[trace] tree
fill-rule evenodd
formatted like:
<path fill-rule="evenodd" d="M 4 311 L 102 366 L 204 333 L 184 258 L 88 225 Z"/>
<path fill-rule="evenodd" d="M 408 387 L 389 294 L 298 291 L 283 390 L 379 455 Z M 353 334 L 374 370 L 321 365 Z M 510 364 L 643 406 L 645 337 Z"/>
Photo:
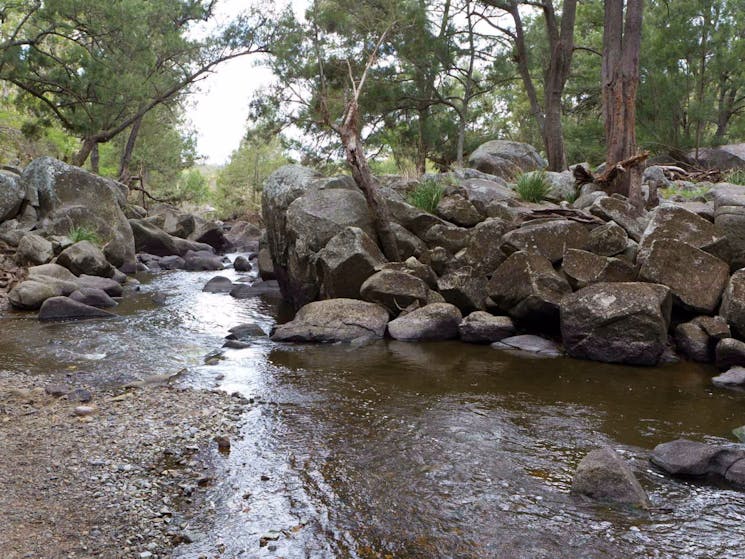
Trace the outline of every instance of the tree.
<path fill-rule="evenodd" d="M 603 108 L 607 154 L 606 161 L 608 171 L 616 167 L 621 163 L 637 155 L 636 130 L 636 96 L 639 79 L 639 56 L 641 45 L 643 6 L 643 0 L 605 0 L 602 74 L 603 94 Z M 638 209 L 644 208 L 641 190 L 641 166 L 632 163 L 618 174 L 609 187 L 610 191 L 625 194 Z"/>

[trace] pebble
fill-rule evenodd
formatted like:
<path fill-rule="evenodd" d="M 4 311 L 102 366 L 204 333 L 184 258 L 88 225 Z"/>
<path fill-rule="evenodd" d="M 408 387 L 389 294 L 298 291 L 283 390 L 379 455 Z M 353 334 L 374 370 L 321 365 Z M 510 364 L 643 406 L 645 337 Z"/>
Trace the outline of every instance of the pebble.
<path fill-rule="evenodd" d="M 76 416 L 83 417 L 90 416 L 95 412 L 95 408 L 91 406 L 78 406 L 74 408 L 74 413 Z"/>

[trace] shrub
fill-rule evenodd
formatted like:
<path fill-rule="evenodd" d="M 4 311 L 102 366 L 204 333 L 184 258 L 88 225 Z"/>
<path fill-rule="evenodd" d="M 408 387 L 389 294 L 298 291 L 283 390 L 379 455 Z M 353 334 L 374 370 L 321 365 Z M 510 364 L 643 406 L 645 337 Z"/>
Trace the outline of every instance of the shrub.
<path fill-rule="evenodd" d="M 418 208 L 430 213 L 434 213 L 442 197 L 445 188 L 435 179 L 426 179 L 421 182 L 408 194 L 407 199 L 408 203 Z"/>
<path fill-rule="evenodd" d="M 518 179 L 514 189 L 522 200 L 530 202 L 539 202 L 545 199 L 547 195 L 551 192 L 551 184 L 549 183 L 545 171 L 523 173 Z"/>
<path fill-rule="evenodd" d="M 725 174 L 724 180 L 727 182 L 740 185 L 745 185 L 745 169 L 735 169 L 737 170 L 732 170 Z"/>
<path fill-rule="evenodd" d="M 93 231 L 85 227 L 77 227 L 70 230 L 68 237 L 75 243 L 82 241 L 88 241 L 95 245 L 100 246 L 101 244 L 101 240 L 99 236 Z"/>

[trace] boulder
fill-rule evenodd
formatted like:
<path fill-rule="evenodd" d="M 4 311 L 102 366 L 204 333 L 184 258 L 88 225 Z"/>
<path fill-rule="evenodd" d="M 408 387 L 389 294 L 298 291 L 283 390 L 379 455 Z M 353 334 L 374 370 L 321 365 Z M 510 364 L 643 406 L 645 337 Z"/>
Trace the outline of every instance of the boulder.
<path fill-rule="evenodd" d="M 568 249 L 564 256 L 561 269 L 568 280 L 573 289 L 580 289 L 594 283 L 609 282 L 631 282 L 636 280 L 636 271 L 632 265 L 623 259 L 605 257 L 586 251 L 574 249 Z"/>
<path fill-rule="evenodd" d="M 43 237 L 34 233 L 27 233 L 20 239 L 16 253 L 15 258 L 16 263 L 21 266 L 32 266 L 44 264 L 50 261 L 54 256 L 53 244 Z"/>
<path fill-rule="evenodd" d="M 513 335 L 515 332 L 515 327 L 513 322 L 508 316 L 495 316 L 489 313 L 482 311 L 475 311 L 465 317 L 459 326 L 460 339 L 464 342 L 484 344 L 496 342 Z"/>
<path fill-rule="evenodd" d="M 28 270 L 29 278 L 33 279 L 40 276 L 47 278 L 47 277 L 69 282 L 75 282 L 77 279 L 75 275 L 66 268 L 56 263 L 49 263 L 31 267 Z"/>
<path fill-rule="evenodd" d="M 514 201 L 517 197 L 516 193 L 508 187 L 505 181 L 494 176 L 484 174 L 482 177 L 477 177 L 467 178 L 459 181 L 459 187 L 465 194 L 467 199 L 480 214 L 487 215 L 488 209 L 494 203 Z"/>
<path fill-rule="evenodd" d="M 735 334 L 741 338 L 745 338 L 745 269 L 741 269 L 736 271 L 730 278 L 724 291 L 720 311 L 721 316 L 730 324 Z"/>
<path fill-rule="evenodd" d="M 639 272 L 640 279 L 647 282 L 661 284 L 669 287 L 674 297 L 674 301 L 684 309 L 695 312 L 710 314 L 715 312 L 729 278 L 729 265 L 722 260 L 684 242 L 671 239 L 660 239 L 653 241 Z"/>
<path fill-rule="evenodd" d="M 110 312 L 79 302 L 68 297 L 53 297 L 45 300 L 39 311 L 38 320 L 43 321 L 70 320 L 75 320 L 97 318 L 109 318 L 117 316 Z"/>
<path fill-rule="evenodd" d="M 564 256 L 566 250 L 572 248 L 581 249 L 589 242 L 589 233 L 585 227 L 578 222 L 567 220 L 553 220 L 535 223 L 529 222 L 519 228 L 505 234 L 502 240 L 501 250 L 507 255 L 517 251 L 522 251 L 543 256 L 553 263 L 559 262 Z"/>
<path fill-rule="evenodd" d="M 361 229 L 356 227 L 347 227 L 332 238 L 318 254 L 317 258 L 318 272 L 321 282 L 321 295 L 325 298 L 359 298 L 361 287 L 366 280 L 375 273 L 376 268 L 384 264 L 386 260 L 376 243 Z"/>
<path fill-rule="evenodd" d="M 146 220 L 130 219 L 129 221 L 134 237 L 135 246 L 138 253 L 147 253 L 159 256 L 167 256 L 174 255 L 183 256 L 190 251 L 212 251 L 212 247 L 208 245 L 172 236 Z"/>
<path fill-rule="evenodd" d="M 113 299 L 103 290 L 94 288 L 81 288 L 69 294 L 69 298 L 73 300 L 84 304 L 90 306 L 98 308 L 109 308 L 117 306 L 118 303 Z"/>
<path fill-rule="evenodd" d="M 403 272 L 417 277 L 425 282 L 430 289 L 437 289 L 437 283 L 438 277 L 430 266 L 422 263 L 414 257 L 410 257 L 403 262 L 391 262 L 383 264 L 379 271 L 394 271 Z"/>
<path fill-rule="evenodd" d="M 253 269 L 250 260 L 246 256 L 240 255 L 235 258 L 233 262 L 233 267 L 236 271 L 241 272 L 249 272 Z"/>
<path fill-rule="evenodd" d="M 184 269 L 190 271 L 212 271 L 223 270 L 225 266 L 224 265 L 221 257 L 217 256 L 210 252 L 202 251 L 189 251 L 184 256 Z"/>
<path fill-rule="evenodd" d="M 550 185 L 551 189 L 546 199 L 553 202 L 571 201 L 577 198 L 578 192 L 574 176 L 572 170 L 568 170 L 561 172 L 546 171 L 545 176 L 546 182 Z"/>
<path fill-rule="evenodd" d="M 745 169 L 745 143 L 724 145 L 708 148 L 701 148 L 689 152 L 688 157 L 697 161 L 701 168 L 711 168 L 724 170 L 737 169 Z"/>
<path fill-rule="evenodd" d="M 446 303 L 433 303 L 419 308 L 388 323 L 388 331 L 391 337 L 397 340 L 404 341 L 445 340 L 457 338 L 459 325 L 462 320 L 461 312 L 453 305 Z"/>
<path fill-rule="evenodd" d="M 470 156 L 468 162 L 469 166 L 485 173 L 513 181 L 520 173 L 544 169 L 547 165 L 546 161 L 540 156 L 535 148 L 525 143 L 503 140 L 493 140 L 480 145 Z"/>
<path fill-rule="evenodd" d="M 226 238 L 236 251 L 257 251 L 261 230 L 258 226 L 252 223 L 244 221 L 235 221 L 225 235 Z"/>
<path fill-rule="evenodd" d="M 208 281 L 205 285 L 202 290 L 203 292 L 214 293 L 230 293 L 233 288 L 233 283 L 229 278 L 221 276 L 215 276 Z"/>
<path fill-rule="evenodd" d="M 276 280 L 277 277 L 274 271 L 274 267 L 271 254 L 268 248 L 260 248 L 258 255 L 258 263 L 259 277 L 266 281 Z"/>
<path fill-rule="evenodd" d="M 629 237 L 635 241 L 640 241 L 646 225 L 646 219 L 642 217 L 638 217 L 636 209 L 625 199 L 614 197 L 605 196 L 597 198 L 589 209 L 590 213 L 607 221 L 612 221 L 616 223 L 624 229 Z"/>
<path fill-rule="evenodd" d="M 159 218 L 157 226 L 170 235 L 181 238 L 186 238 L 194 232 L 196 225 L 196 216 L 186 213 L 174 206 L 167 204 L 160 204 L 150 209 L 150 216 Z M 132 216 L 137 218 L 142 216 Z"/>
<path fill-rule="evenodd" d="M 195 220 L 194 230 L 187 236 L 188 240 L 201 244 L 205 244 L 211 247 L 218 252 L 223 252 L 231 249 L 231 244 L 225 236 L 225 232 L 222 222 L 211 220 L 206 220 L 193 216 Z"/>
<path fill-rule="evenodd" d="M 520 251 L 513 254 L 495 271 L 487 286 L 487 294 L 494 303 L 498 310 L 507 314 L 517 321 L 550 328 L 559 321 L 559 304 L 564 297 L 572 291 L 569 285 L 553 268 L 550 261 L 540 255 Z"/>
<path fill-rule="evenodd" d="M 44 301 L 53 297 L 64 295 L 64 291 L 57 282 L 51 282 L 41 281 L 37 278 L 24 281 L 13 288 L 8 295 L 8 300 L 14 308 L 24 310 L 34 310 L 40 308 Z"/>
<path fill-rule="evenodd" d="M 614 222 L 610 221 L 604 225 L 596 228 L 590 232 L 588 242 L 585 246 L 584 249 L 600 256 L 612 257 L 621 253 L 627 248 L 628 242 L 628 235 L 624 229 Z"/>
<path fill-rule="evenodd" d="M 462 268 L 462 269 L 451 271 L 445 274 L 437 280 L 437 290 L 441 294 L 445 301 L 456 306 L 464 313 L 470 313 L 484 308 L 484 301 L 486 297 L 486 288 L 487 282 L 486 277 L 478 274 L 471 268 Z"/>
<path fill-rule="evenodd" d="M 639 365 L 657 365 L 667 348 L 667 331 L 669 326 L 672 303 L 670 289 L 660 285 L 640 283 L 600 283 L 591 285 L 564 298 L 561 303 L 561 332 L 566 352 L 573 357 L 605 362 Z"/>
<path fill-rule="evenodd" d="M 404 201 L 400 196 L 389 196 L 386 201 L 393 220 L 420 238 L 423 238 L 425 233 L 432 227 L 436 225 L 451 226 L 453 225 L 428 212 L 413 206 Z"/>
<path fill-rule="evenodd" d="M 649 498 L 629 466 L 619 454 L 609 447 L 604 447 L 590 452 L 581 460 L 574 475 L 571 488 L 573 493 L 583 495 L 597 501 L 629 505 L 645 509 L 651 508 Z"/>
<path fill-rule="evenodd" d="M 172 255 L 170 256 L 164 256 L 159 258 L 157 264 L 161 269 L 166 270 L 184 269 L 186 265 L 185 259 L 180 256 L 176 255 Z"/>
<path fill-rule="evenodd" d="M 245 341 L 250 340 L 256 337 L 266 337 L 266 332 L 260 326 L 254 323 L 242 323 L 229 329 L 229 334 L 225 339 L 232 340 L 236 340 Z"/>
<path fill-rule="evenodd" d="M 370 339 L 379 339 L 383 337 L 388 319 L 388 311 L 376 304 L 350 299 L 343 298 L 312 302 L 301 308 L 291 322 L 278 326 L 271 337 L 274 341 L 299 342 L 350 342 L 361 338 Z"/>
<path fill-rule="evenodd" d="M 702 362 L 710 362 L 714 361 L 716 346 L 720 340 L 731 336 L 729 327 L 724 319 L 716 317 L 701 316 L 691 321 L 677 325 L 675 329 L 675 340 L 678 351 L 693 361 Z"/>
<path fill-rule="evenodd" d="M 68 269 L 77 276 L 84 274 L 109 278 L 113 276 L 115 268 L 109 263 L 103 253 L 95 245 L 88 241 L 80 241 L 61 252 L 56 261 L 60 265 Z"/>
<path fill-rule="evenodd" d="M 731 261 L 731 269 L 735 270 L 745 267 L 745 198 L 741 185 L 719 185 L 712 190 L 714 197 L 714 223 L 716 227 L 726 238 Z"/>
<path fill-rule="evenodd" d="M 0 223 L 15 218 L 19 212 L 23 201 L 25 197 L 25 190 L 18 179 L 13 175 L 0 172 Z"/>
<path fill-rule="evenodd" d="M 650 459 L 652 463 L 669 474 L 676 476 L 703 476 L 711 474 L 723 475 L 736 463 L 745 458 L 745 451 L 728 447 L 707 444 L 684 439 L 679 439 L 657 445 L 652 452 Z"/>
<path fill-rule="evenodd" d="M 475 272 L 483 276 L 491 275 L 502 262 L 506 259 L 506 255 L 501 251 L 502 237 L 511 227 L 509 223 L 497 218 L 489 218 L 474 227 L 470 233 L 462 257 L 464 264 L 473 268 Z"/>
<path fill-rule="evenodd" d="M 726 372 L 712 378 L 712 383 L 717 386 L 730 388 L 735 387 L 745 387 L 745 367 L 732 367 L 726 371 Z"/>
<path fill-rule="evenodd" d="M 745 342 L 732 338 L 723 338 L 717 344 L 715 350 L 715 364 L 719 369 L 724 370 L 734 366 L 745 366 Z"/>
<path fill-rule="evenodd" d="M 392 316 L 396 316 L 404 309 L 413 303 L 425 305 L 428 299 L 429 289 L 424 280 L 405 272 L 393 270 L 381 270 L 368 278 L 361 286 L 360 295 L 363 300 L 380 305 L 388 310 Z"/>
<path fill-rule="evenodd" d="M 456 194 L 443 197 L 436 208 L 437 215 L 446 220 L 460 227 L 472 227 L 481 222 L 484 218 L 471 203 L 469 200 L 460 195 Z"/>
<path fill-rule="evenodd" d="M 279 296 L 280 292 L 279 283 L 275 280 L 267 280 L 251 285 L 240 283 L 234 284 L 233 288 L 230 292 L 231 296 L 238 299 L 245 299 L 262 296 Z"/>
<path fill-rule="evenodd" d="M 431 227 L 423 234 L 422 238 L 430 248 L 439 247 L 443 247 L 453 255 L 465 247 L 469 236 L 469 230 L 464 228 L 449 224 L 436 224 Z"/>
<path fill-rule="evenodd" d="M 123 294 L 123 287 L 115 279 L 105 278 L 98 276 L 82 275 L 74 281 L 79 289 L 84 288 L 91 288 L 103 290 L 109 295 L 113 297 L 121 297 Z"/>
<path fill-rule="evenodd" d="M 544 357 L 560 357 L 563 353 L 559 345 L 552 341 L 539 336 L 526 334 L 522 335 L 506 337 L 499 341 L 491 344 L 492 348 L 516 353 L 523 356 Z"/>
<path fill-rule="evenodd" d="M 410 257 L 417 257 L 427 250 L 426 244 L 418 237 L 396 222 L 391 222 L 390 225 L 396 240 L 401 259 L 406 259 Z"/>
<path fill-rule="evenodd" d="M 20 185 L 25 189 L 27 198 L 32 206 L 37 209 L 39 219 L 43 221 L 49 233 L 65 235 L 75 228 L 85 228 L 95 232 L 103 244 L 102 250 L 109 262 L 116 267 L 135 266 L 135 251 L 132 231 L 123 212 L 128 191 L 124 185 L 54 159 L 50 157 L 41 157 L 31 162 L 24 170 L 20 179 Z"/>

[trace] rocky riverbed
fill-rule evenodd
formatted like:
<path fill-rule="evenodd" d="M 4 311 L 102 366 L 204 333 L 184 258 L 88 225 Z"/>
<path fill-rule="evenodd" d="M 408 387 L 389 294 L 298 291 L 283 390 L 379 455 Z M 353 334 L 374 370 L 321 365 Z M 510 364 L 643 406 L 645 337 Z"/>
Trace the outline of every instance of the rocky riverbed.
<path fill-rule="evenodd" d="M 38 558 L 149 558 L 168 557 L 173 546 L 199 538 L 190 528 L 192 518 L 210 516 L 206 492 L 215 481 L 215 462 L 222 460 L 220 449 L 227 450 L 231 439 L 235 438 L 241 415 L 249 404 L 243 397 L 213 391 L 177 388 L 164 384 L 141 383 L 140 387 L 99 389 L 82 386 L 74 382 L 54 382 L 48 377 L 0 371 L 0 514 L 0 547 L 3 559 Z"/>

